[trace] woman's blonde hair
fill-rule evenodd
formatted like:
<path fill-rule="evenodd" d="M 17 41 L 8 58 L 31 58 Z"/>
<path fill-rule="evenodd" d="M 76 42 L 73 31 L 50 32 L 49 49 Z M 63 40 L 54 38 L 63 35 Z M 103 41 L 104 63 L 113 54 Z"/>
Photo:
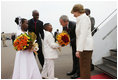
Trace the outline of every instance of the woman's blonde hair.
<path fill-rule="evenodd" d="M 84 7 L 82 6 L 84 5 L 79 4 L 75 4 L 71 11 L 71 13 L 75 12 L 84 13 L 85 11 Z"/>

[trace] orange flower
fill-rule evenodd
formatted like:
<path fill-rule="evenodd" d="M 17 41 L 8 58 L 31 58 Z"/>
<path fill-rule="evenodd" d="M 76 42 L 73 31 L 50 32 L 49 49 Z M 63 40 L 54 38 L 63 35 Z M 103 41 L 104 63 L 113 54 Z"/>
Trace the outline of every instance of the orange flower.
<path fill-rule="evenodd" d="M 30 41 L 31 43 L 31 38 L 29 36 L 29 34 L 28 36 L 25 32 L 25 34 L 22 34 L 15 39 L 13 45 L 15 49 L 19 51 L 20 50 L 24 50 L 30 45 L 28 45 Z"/>

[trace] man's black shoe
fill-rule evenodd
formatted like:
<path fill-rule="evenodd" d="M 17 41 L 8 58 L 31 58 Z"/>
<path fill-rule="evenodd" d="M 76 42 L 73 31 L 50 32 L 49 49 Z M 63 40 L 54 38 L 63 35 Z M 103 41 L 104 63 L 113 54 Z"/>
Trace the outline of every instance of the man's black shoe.
<path fill-rule="evenodd" d="M 67 75 L 71 75 L 75 74 L 75 72 L 67 72 Z"/>
<path fill-rule="evenodd" d="M 75 79 L 80 77 L 80 74 L 75 73 L 75 74 L 71 76 L 71 79 Z"/>
<path fill-rule="evenodd" d="M 92 63 L 91 65 L 91 71 L 95 70 L 94 69 L 94 65 Z"/>

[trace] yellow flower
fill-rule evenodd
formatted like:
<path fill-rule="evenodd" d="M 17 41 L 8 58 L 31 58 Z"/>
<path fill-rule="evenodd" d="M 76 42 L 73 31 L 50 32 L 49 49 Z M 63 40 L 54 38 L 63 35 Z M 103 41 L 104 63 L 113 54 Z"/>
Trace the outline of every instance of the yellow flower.
<path fill-rule="evenodd" d="M 24 50 L 26 47 L 27 46 L 24 46 Z"/>
<path fill-rule="evenodd" d="M 58 44 L 62 45 L 60 46 L 65 46 L 69 44 L 70 42 L 70 38 L 67 32 L 63 31 L 63 32 L 57 35 L 56 38 L 58 42 Z"/>

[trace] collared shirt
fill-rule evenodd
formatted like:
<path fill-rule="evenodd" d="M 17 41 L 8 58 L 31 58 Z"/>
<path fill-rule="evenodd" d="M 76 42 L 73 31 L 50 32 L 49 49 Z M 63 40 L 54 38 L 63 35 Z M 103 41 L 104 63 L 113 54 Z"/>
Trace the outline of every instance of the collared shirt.
<path fill-rule="evenodd" d="M 66 30 L 68 33 L 69 29 L 69 22 L 66 27 Z"/>
<path fill-rule="evenodd" d="M 67 28 L 69 28 L 69 23 L 68 21 Z"/>

